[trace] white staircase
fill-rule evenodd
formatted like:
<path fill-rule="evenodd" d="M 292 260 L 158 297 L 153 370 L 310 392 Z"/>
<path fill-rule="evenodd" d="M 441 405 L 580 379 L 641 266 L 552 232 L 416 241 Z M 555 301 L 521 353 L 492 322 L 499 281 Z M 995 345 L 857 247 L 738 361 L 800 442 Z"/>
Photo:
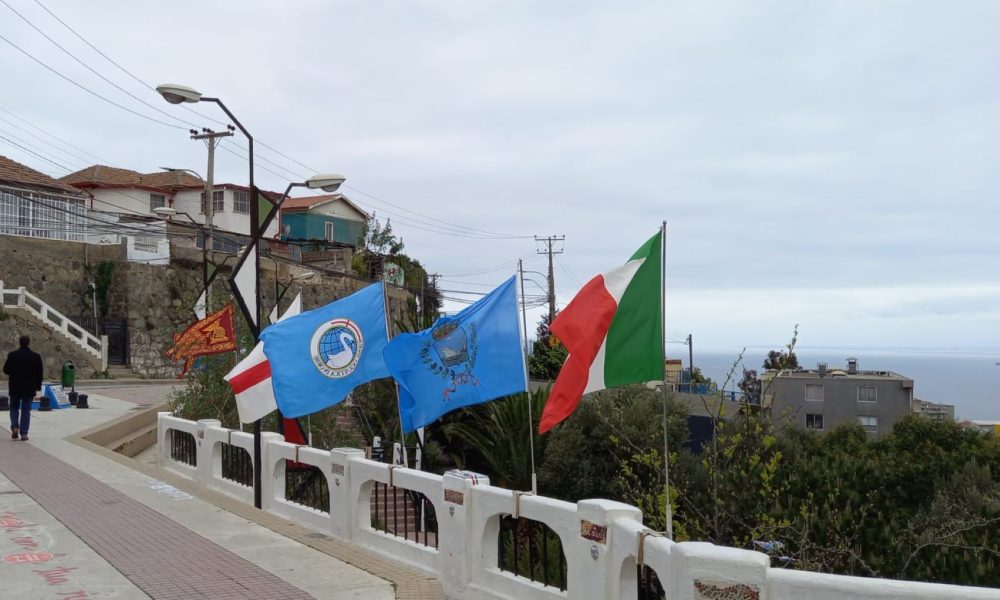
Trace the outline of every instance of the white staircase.
<path fill-rule="evenodd" d="M 6 310 L 18 310 L 30 315 L 50 329 L 61 334 L 93 357 L 96 363 L 100 364 L 100 371 L 107 371 L 107 336 L 98 337 L 87 331 L 23 287 L 6 289 L 2 280 L 0 280 L 0 307 Z"/>

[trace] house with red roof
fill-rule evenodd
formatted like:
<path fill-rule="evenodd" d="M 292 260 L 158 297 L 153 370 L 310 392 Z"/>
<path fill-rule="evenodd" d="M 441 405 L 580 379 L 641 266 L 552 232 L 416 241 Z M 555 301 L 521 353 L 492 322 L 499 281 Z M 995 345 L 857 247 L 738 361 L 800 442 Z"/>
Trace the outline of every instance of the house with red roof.
<path fill-rule="evenodd" d="M 365 228 L 369 215 L 342 193 L 330 194 L 287 199 L 282 205 L 279 214 L 280 238 L 289 241 L 323 241 L 344 244 L 356 247 L 362 244 Z"/>
<path fill-rule="evenodd" d="M 59 182 L 72 186 L 87 195 L 89 209 L 125 215 L 153 217 L 155 208 L 167 207 L 175 209 L 181 215 L 175 220 L 179 225 L 189 219 L 201 225 L 205 225 L 205 184 L 203 180 L 181 171 L 162 171 L 145 174 L 132 170 L 102 165 L 94 165 L 60 178 Z M 250 232 L 250 192 L 248 187 L 234 184 L 225 183 L 215 185 L 213 191 L 213 230 L 247 236 Z M 273 223 L 265 232 L 265 237 L 272 237 L 278 233 L 277 223 Z M 219 236 L 216 243 L 217 247 L 226 240 L 225 236 Z M 261 192 L 273 198 L 279 196 L 272 192 Z"/>
<path fill-rule="evenodd" d="M 71 186 L 4 156 L 0 156 L 0 234 L 58 239 L 74 241 L 85 241 L 87 233 L 84 206 L 87 199 L 80 191 Z"/>

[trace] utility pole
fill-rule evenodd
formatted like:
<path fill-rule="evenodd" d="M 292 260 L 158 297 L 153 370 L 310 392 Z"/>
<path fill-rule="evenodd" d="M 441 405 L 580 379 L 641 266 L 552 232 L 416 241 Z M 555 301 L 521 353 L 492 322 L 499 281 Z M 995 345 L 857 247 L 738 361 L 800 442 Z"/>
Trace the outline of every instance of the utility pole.
<path fill-rule="evenodd" d="M 689 367 L 691 380 L 693 384 L 694 372 L 693 359 L 693 355 L 692 334 L 689 333 L 687 340 L 687 345 L 689 349 Z"/>
<path fill-rule="evenodd" d="M 208 149 L 208 158 L 205 185 L 205 198 L 204 207 L 206 232 L 203 241 L 204 257 L 208 258 L 208 253 L 214 250 L 213 237 L 214 203 L 214 172 L 215 150 L 222 138 L 232 136 L 234 127 L 230 125 L 226 131 L 216 132 L 205 127 L 200 134 L 195 130 L 191 130 L 191 139 L 204 140 Z M 205 298 L 206 314 L 209 310 L 211 294 L 207 286 L 205 292 Z M 251 197 L 251 202 L 255 201 Z M 203 267 L 207 269 L 207 264 Z"/>
<path fill-rule="evenodd" d="M 562 249 L 554 250 L 553 246 L 555 242 L 564 242 L 566 236 L 549 236 L 545 238 L 540 238 L 535 235 L 535 242 L 544 242 L 546 249 L 542 251 L 537 251 L 538 254 L 548 254 L 548 292 L 549 314 L 549 324 L 551 324 L 555 317 L 555 302 L 554 281 L 553 254 L 562 254 Z"/>

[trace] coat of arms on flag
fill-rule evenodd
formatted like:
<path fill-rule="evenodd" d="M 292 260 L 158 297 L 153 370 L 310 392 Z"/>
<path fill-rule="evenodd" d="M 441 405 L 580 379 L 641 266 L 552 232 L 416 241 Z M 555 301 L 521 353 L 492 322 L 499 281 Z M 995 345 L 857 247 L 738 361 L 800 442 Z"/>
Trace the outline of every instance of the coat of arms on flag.
<path fill-rule="evenodd" d="M 196 357 L 233 351 L 237 348 L 233 322 L 232 303 L 228 305 L 191 325 L 181 333 L 174 335 L 174 346 L 166 352 L 167 356 L 176 361 L 184 361 L 184 367 L 178 378 L 184 377 Z"/>

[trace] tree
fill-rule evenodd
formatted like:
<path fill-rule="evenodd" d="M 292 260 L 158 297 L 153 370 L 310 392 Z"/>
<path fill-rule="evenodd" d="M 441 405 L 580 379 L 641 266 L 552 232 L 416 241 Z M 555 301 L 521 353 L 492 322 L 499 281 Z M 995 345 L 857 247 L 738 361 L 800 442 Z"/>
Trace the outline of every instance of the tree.
<path fill-rule="evenodd" d="M 402 239 L 396 237 L 392 230 L 391 221 L 387 218 L 384 224 L 381 224 L 374 212 L 366 225 L 364 231 L 364 245 L 366 250 L 377 255 L 385 255 L 394 256 L 401 253 L 405 247 Z"/>
<path fill-rule="evenodd" d="M 795 370 L 799 368 L 797 357 L 794 351 L 784 351 L 770 350 L 763 364 L 763 370 Z"/>
<path fill-rule="evenodd" d="M 567 349 L 551 334 L 548 314 L 544 314 L 536 329 L 536 340 L 533 345 L 533 350 L 529 360 L 529 377 L 534 380 L 554 380 L 558 374 L 568 355 Z"/>

